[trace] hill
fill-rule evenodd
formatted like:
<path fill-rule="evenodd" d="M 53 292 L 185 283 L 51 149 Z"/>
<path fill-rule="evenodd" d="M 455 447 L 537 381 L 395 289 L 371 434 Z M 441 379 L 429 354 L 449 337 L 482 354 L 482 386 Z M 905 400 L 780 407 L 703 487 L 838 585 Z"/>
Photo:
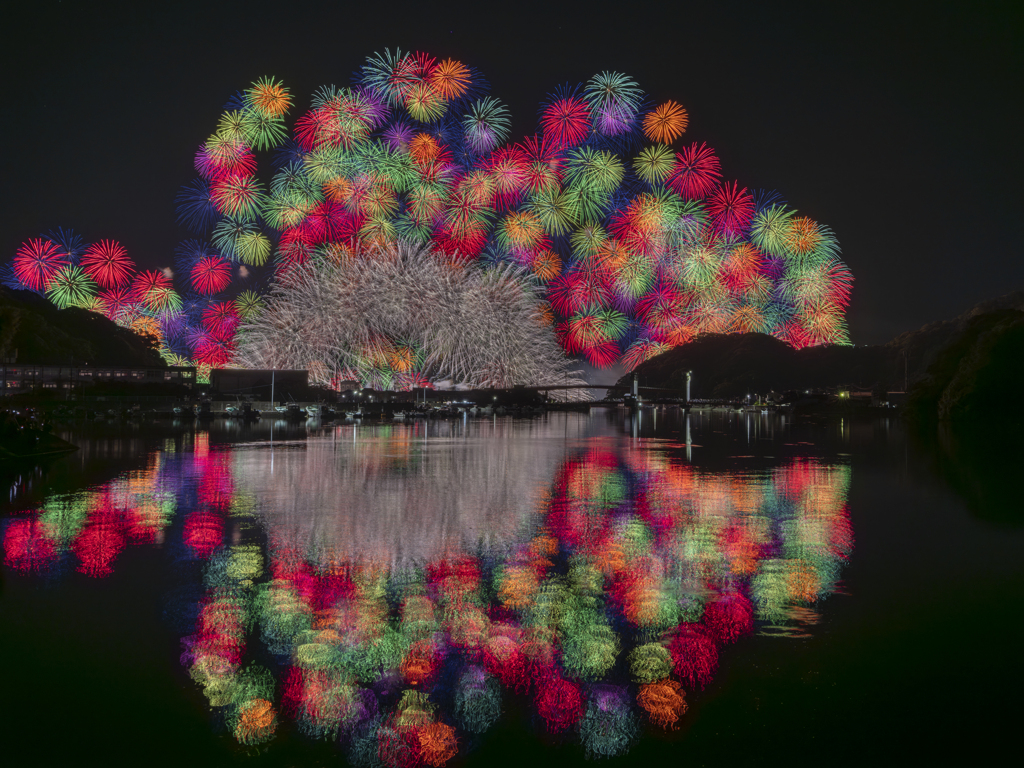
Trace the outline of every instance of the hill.
<path fill-rule="evenodd" d="M 117 325 L 103 315 L 79 308 L 58 309 L 45 299 L 28 291 L 14 291 L 0 287 L 0 356 L 7 358 L 16 356 L 19 363 L 40 364 L 61 364 L 86 363 L 105 366 L 165 366 L 154 340 Z"/>
<path fill-rule="evenodd" d="M 825 346 L 795 350 L 777 339 L 763 334 L 708 334 L 655 357 L 636 368 L 641 385 L 685 390 L 686 370 L 693 371 L 691 394 L 695 398 L 729 398 L 770 391 L 838 388 L 895 391 L 926 389 L 925 400 L 933 404 L 938 415 L 939 399 L 944 397 L 941 416 L 947 418 L 959 411 L 968 412 L 983 399 L 1000 398 L 1004 381 L 1013 376 L 1017 317 L 1024 316 L 1024 289 L 982 302 L 954 319 L 939 321 L 900 335 L 885 345 L 863 346 Z M 633 378 L 631 373 L 618 381 L 627 387 Z"/>
<path fill-rule="evenodd" d="M 730 398 L 771 391 L 781 392 L 789 390 L 843 386 L 857 389 L 881 387 L 889 388 L 903 377 L 892 351 L 880 346 L 871 347 L 835 346 L 796 350 L 778 339 L 764 334 L 708 334 L 656 357 L 637 367 L 641 385 L 685 390 L 686 370 L 693 371 L 691 394 L 693 398 Z M 619 383 L 627 386 L 632 378 L 632 373 L 622 378 Z"/>

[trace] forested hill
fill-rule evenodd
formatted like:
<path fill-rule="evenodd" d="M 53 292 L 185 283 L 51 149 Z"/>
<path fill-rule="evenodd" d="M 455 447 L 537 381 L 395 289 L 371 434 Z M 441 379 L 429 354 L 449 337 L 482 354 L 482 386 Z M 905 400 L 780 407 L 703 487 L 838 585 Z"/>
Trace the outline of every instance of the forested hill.
<path fill-rule="evenodd" d="M 80 364 L 123 366 L 165 366 L 157 351 L 154 340 L 121 327 L 102 315 L 79 308 L 57 309 L 48 301 L 31 292 L 15 291 L 0 287 L 0 353 L 5 359 L 16 355 L 18 364 Z"/>

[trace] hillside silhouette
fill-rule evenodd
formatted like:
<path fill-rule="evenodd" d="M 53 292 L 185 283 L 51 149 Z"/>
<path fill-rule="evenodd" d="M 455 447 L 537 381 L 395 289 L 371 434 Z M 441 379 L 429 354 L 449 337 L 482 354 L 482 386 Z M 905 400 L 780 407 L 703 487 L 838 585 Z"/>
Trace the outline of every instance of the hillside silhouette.
<path fill-rule="evenodd" d="M 901 335 L 884 345 L 858 346 L 821 346 L 796 350 L 776 338 L 762 334 L 707 334 L 655 357 L 634 369 L 642 386 L 670 388 L 685 392 L 686 371 L 692 371 L 691 396 L 695 398 L 732 398 L 771 391 L 844 388 L 865 391 L 911 391 L 915 410 L 942 418 L 960 418 L 1003 401 L 1010 386 L 1020 381 L 1018 366 L 1024 357 L 1018 345 L 1024 308 L 1024 289 L 982 302 L 954 319 L 935 322 Z M 619 384 L 629 387 L 633 373 L 620 378 Z"/>
<path fill-rule="evenodd" d="M 21 364 L 87 364 L 101 366 L 167 366 L 157 351 L 156 340 L 119 326 L 101 314 L 79 308 L 58 309 L 45 299 L 31 292 L 0 288 L 0 357 L 15 358 Z"/>

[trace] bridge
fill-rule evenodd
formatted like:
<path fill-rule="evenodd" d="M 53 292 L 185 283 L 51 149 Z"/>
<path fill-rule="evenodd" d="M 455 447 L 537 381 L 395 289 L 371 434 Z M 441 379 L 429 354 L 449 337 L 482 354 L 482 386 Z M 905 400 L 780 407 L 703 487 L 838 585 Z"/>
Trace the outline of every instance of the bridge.
<path fill-rule="evenodd" d="M 580 385 L 554 385 L 513 387 L 511 391 L 519 391 L 523 390 L 532 391 L 542 391 L 576 389 L 601 389 L 608 390 L 619 389 L 628 392 L 632 390 L 631 385 L 613 384 L 584 384 Z M 681 390 L 672 388 L 660 388 L 639 386 L 638 393 L 652 393 L 680 395 Z"/>

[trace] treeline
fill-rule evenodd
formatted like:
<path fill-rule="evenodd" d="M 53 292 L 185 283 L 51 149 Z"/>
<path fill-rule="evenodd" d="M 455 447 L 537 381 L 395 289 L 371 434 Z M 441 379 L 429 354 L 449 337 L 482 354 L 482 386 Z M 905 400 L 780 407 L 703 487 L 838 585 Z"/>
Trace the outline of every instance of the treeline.
<path fill-rule="evenodd" d="M 16 357 L 18 362 L 24 364 L 69 364 L 86 363 L 99 366 L 166 366 L 158 352 L 156 340 L 119 326 L 101 314 L 78 308 L 57 309 L 51 303 L 31 292 L 15 291 L 0 287 L 0 354 L 4 358 Z"/>

